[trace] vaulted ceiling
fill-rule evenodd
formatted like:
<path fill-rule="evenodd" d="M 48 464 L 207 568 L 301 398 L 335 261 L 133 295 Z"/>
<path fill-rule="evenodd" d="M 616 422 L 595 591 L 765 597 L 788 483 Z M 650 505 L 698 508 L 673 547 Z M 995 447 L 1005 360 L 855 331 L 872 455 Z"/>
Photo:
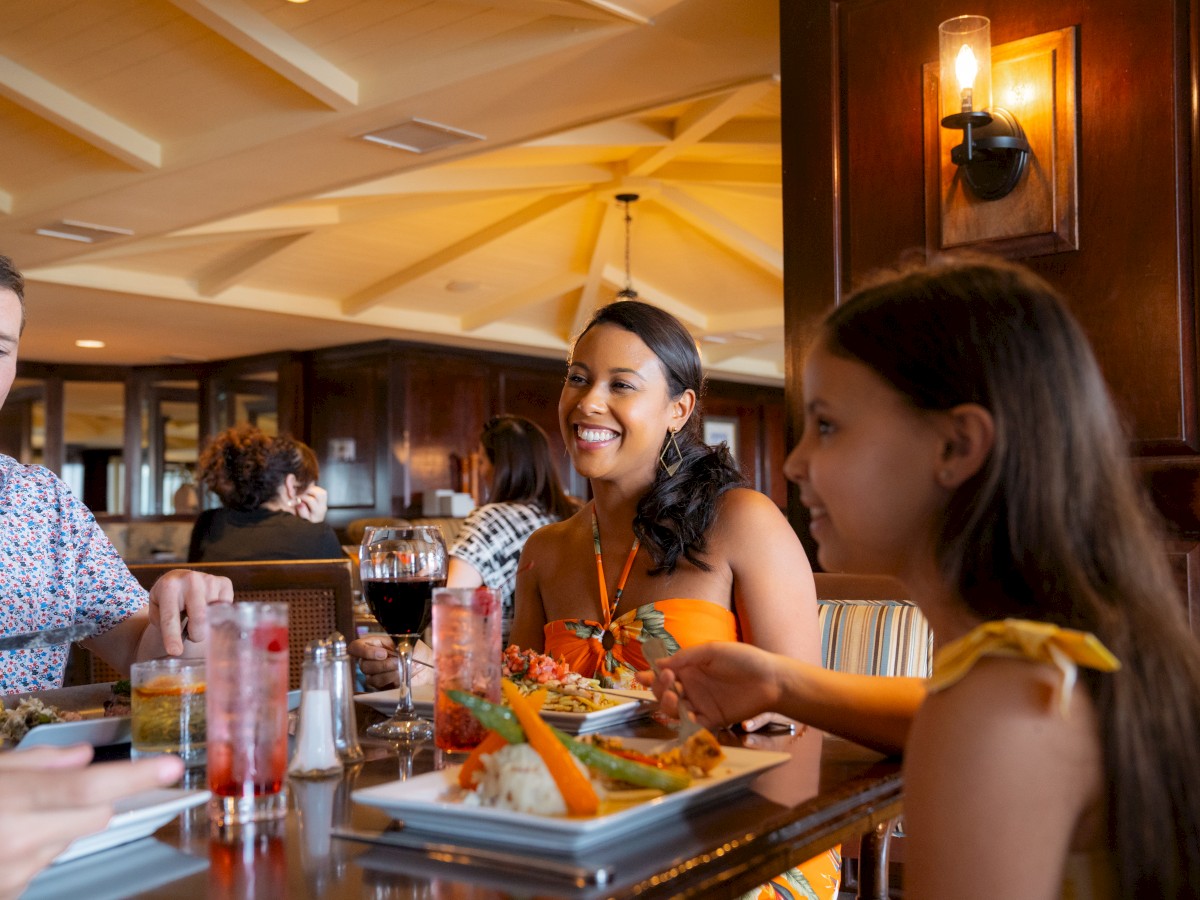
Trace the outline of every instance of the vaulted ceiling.
<path fill-rule="evenodd" d="M 629 267 L 637 294 L 679 315 L 693 331 L 714 374 L 769 381 L 782 379 L 782 270 L 778 0 L 311 0 L 0 0 L 0 248 L 26 272 L 29 321 L 22 357 L 49 362 L 144 364 L 306 349 L 387 337 L 558 356 L 589 312 L 626 284 L 625 209 L 615 196 L 632 192 Z M 390 145 L 363 138 L 400 126 Z M 397 146 L 427 141 L 452 143 L 419 152 Z M 78 350 L 77 338 L 103 339 L 102 350 Z"/>

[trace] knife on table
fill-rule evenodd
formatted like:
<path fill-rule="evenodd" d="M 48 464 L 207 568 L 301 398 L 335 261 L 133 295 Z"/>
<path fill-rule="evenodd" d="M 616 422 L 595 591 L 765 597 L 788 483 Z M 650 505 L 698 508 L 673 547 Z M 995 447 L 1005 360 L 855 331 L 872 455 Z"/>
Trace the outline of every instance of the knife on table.
<path fill-rule="evenodd" d="M 0 651 L 43 648 L 86 639 L 94 634 L 95 626 L 90 623 L 77 623 L 72 625 L 52 628 L 0 637 Z"/>

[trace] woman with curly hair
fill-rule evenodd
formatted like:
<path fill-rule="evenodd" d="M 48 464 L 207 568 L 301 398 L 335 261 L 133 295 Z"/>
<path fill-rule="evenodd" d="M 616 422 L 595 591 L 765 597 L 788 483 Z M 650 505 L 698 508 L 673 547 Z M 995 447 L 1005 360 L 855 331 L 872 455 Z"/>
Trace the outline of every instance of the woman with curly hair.
<path fill-rule="evenodd" d="M 246 423 L 220 433 L 203 449 L 198 464 L 198 481 L 219 497 L 224 507 L 203 512 L 193 527 L 188 559 L 190 563 L 282 559 L 321 559 L 342 557 L 343 552 L 334 530 L 324 522 L 327 507 L 326 492 L 317 485 L 318 463 L 310 447 L 285 435 L 273 437 Z"/>

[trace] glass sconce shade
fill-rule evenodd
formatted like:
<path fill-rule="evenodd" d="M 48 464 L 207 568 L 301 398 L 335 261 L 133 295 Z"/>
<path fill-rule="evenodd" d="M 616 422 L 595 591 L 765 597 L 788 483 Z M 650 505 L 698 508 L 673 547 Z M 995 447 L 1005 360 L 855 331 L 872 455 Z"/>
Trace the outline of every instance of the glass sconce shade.
<path fill-rule="evenodd" d="M 942 22 L 939 26 L 939 60 L 940 106 L 942 122 L 950 127 L 962 127 L 956 122 L 944 122 L 949 117 L 990 110 L 992 106 L 990 24 L 988 17 L 965 15 Z"/>

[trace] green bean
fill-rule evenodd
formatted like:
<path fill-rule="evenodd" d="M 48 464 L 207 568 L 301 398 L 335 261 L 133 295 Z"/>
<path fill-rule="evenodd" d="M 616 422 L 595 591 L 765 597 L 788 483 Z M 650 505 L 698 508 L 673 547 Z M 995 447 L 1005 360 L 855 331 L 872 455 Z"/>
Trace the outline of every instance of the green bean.
<path fill-rule="evenodd" d="M 641 787 L 656 789 L 669 793 L 688 787 L 692 779 L 686 773 L 658 768 L 615 755 L 589 743 L 575 740 L 551 725 L 552 731 L 561 743 L 584 764 L 618 780 Z M 513 712 L 507 708 L 462 691 L 448 691 L 449 697 L 466 707 L 486 727 L 498 733 L 511 744 L 525 742 L 526 738 Z"/>
<path fill-rule="evenodd" d="M 641 787 L 658 789 L 668 794 L 690 786 L 691 778 L 684 772 L 662 769 L 618 756 L 589 743 L 574 740 L 556 729 L 552 729 L 561 742 L 586 765 L 618 780 Z"/>

